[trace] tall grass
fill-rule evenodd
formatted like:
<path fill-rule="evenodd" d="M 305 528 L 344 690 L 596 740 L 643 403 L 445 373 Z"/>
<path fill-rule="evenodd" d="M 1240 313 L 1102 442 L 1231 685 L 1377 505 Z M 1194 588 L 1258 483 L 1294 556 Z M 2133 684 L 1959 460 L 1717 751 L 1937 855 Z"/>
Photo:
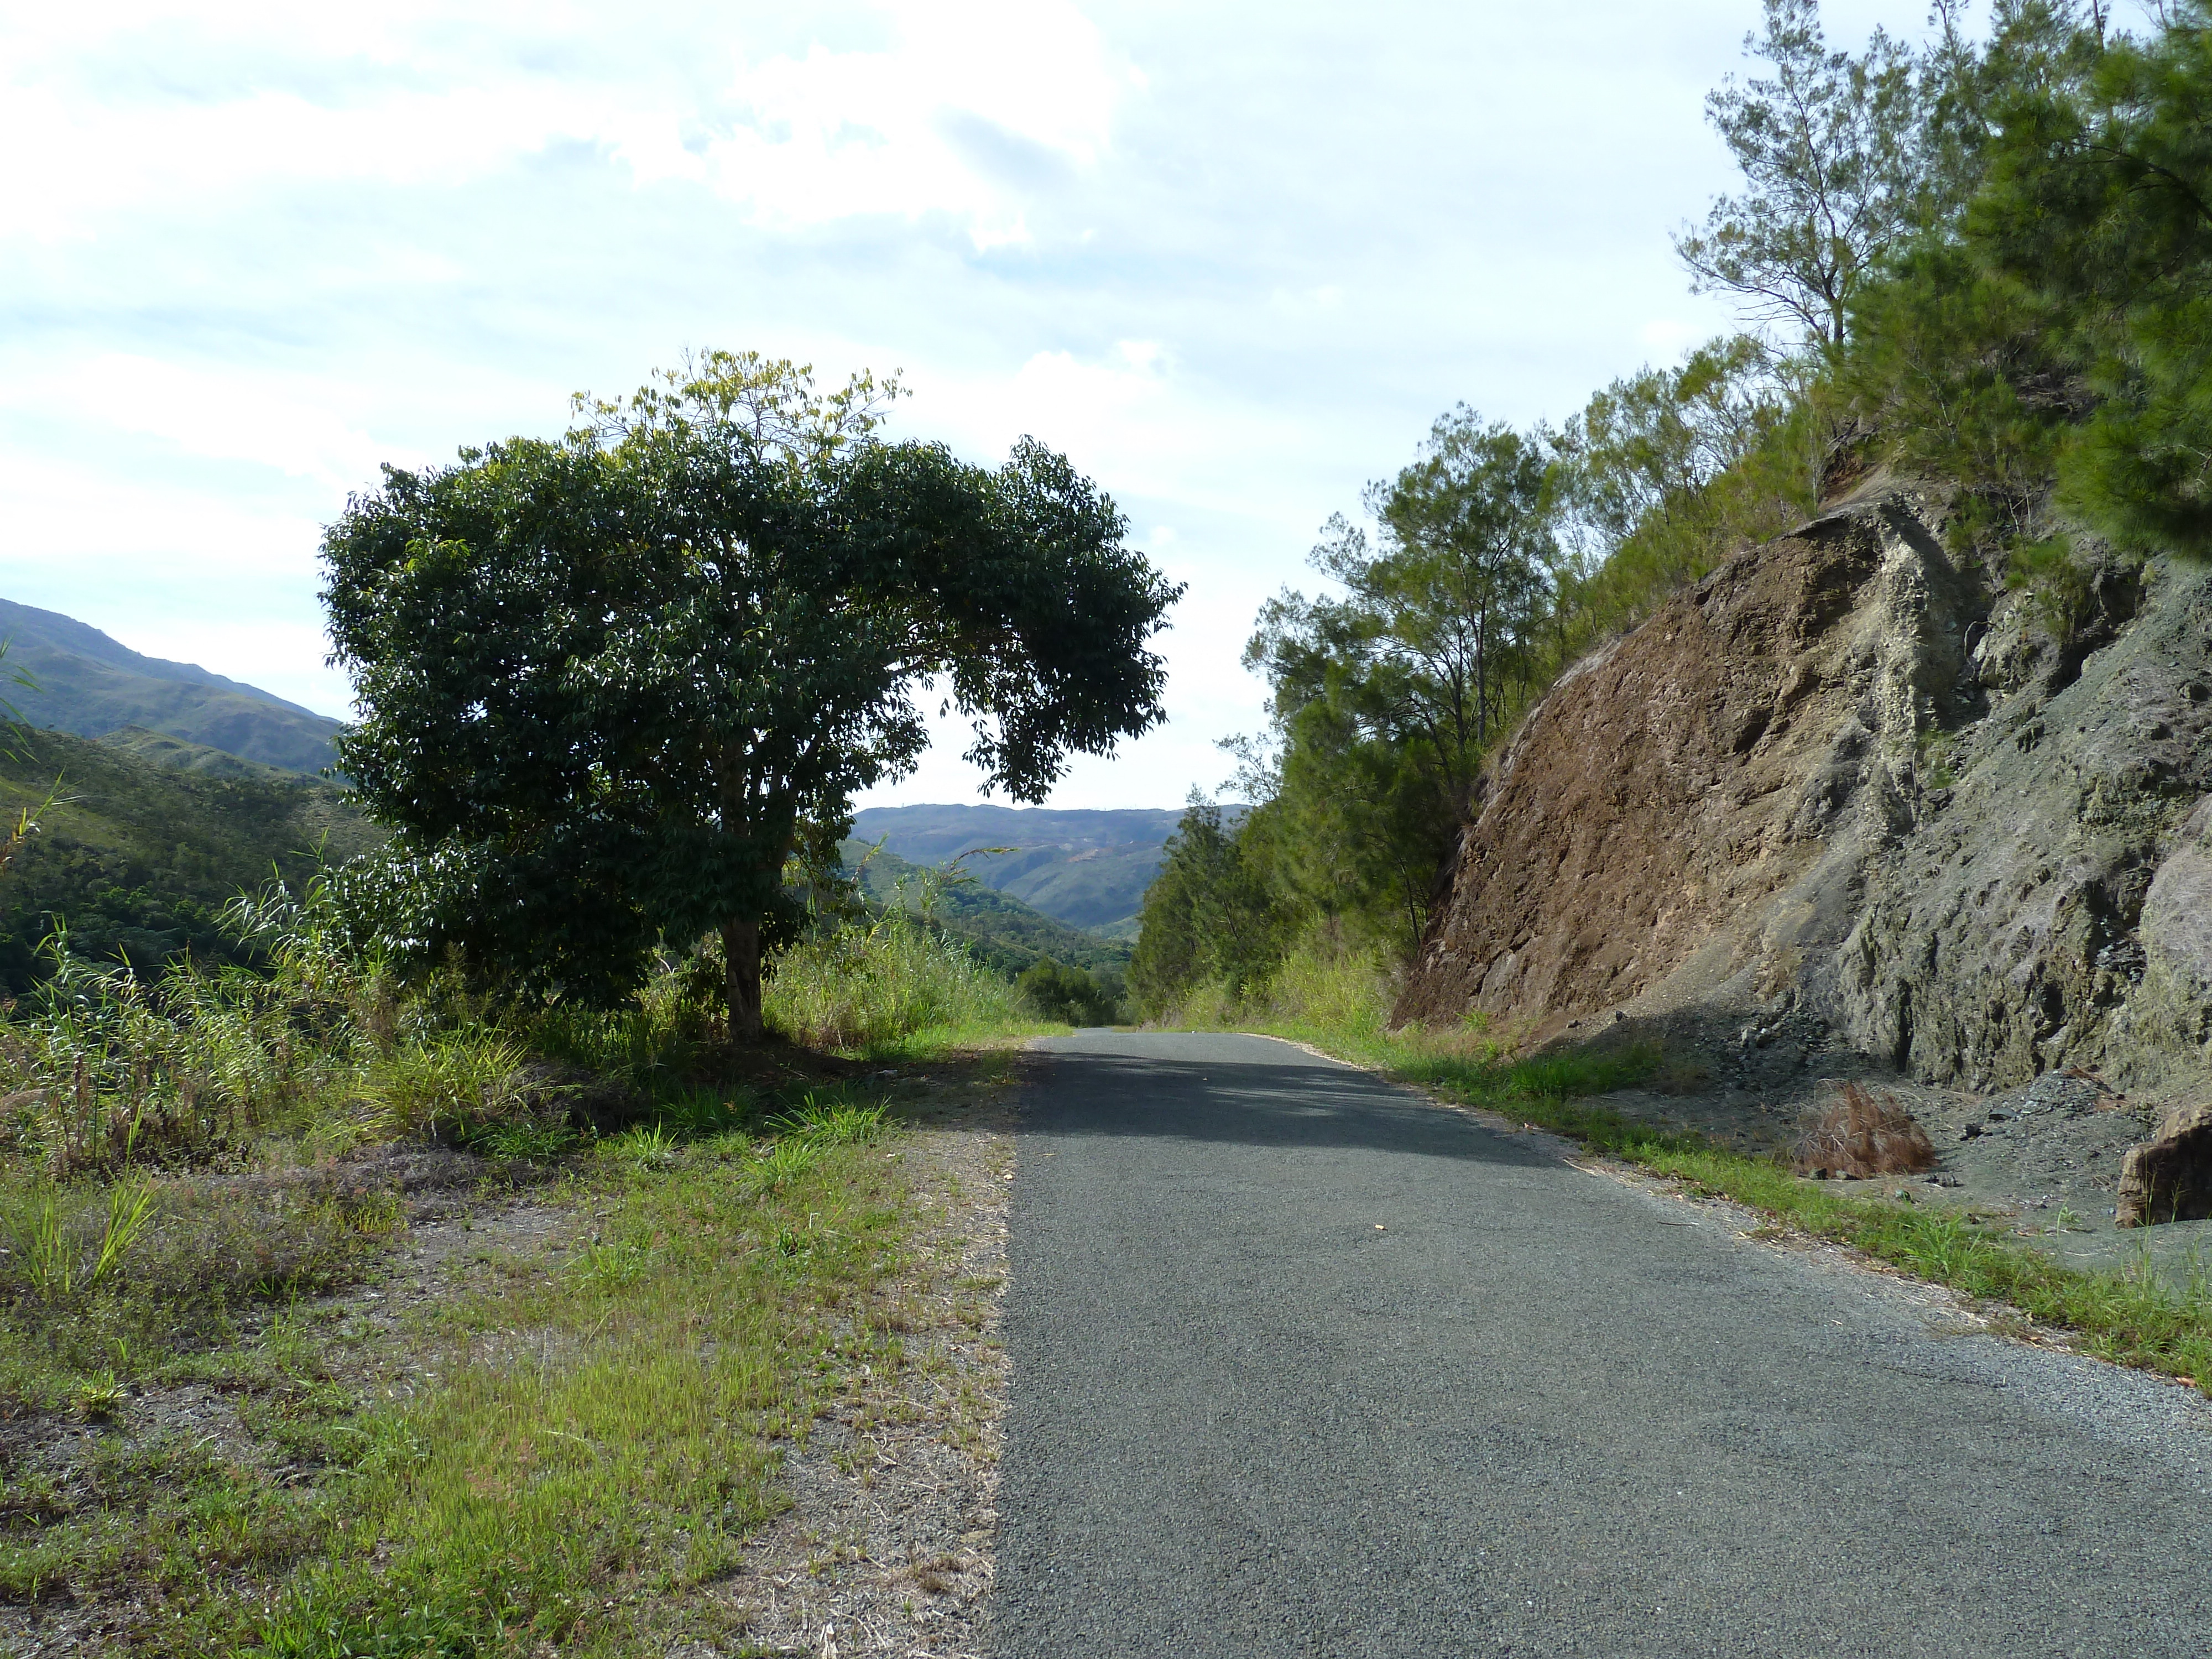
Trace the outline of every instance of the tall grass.
<path fill-rule="evenodd" d="M 450 973 L 405 986 L 350 939 L 327 884 L 239 900 L 226 920 L 270 966 L 266 972 L 179 964 L 150 984 L 125 966 L 83 961 L 60 929 L 46 945 L 50 973 L 37 991 L 0 1017 L 0 1369 L 24 1374 L 25 1344 L 63 1364 L 88 1308 L 133 1330 L 200 1331 L 226 1298 L 288 1296 L 339 1283 L 390 1228 L 367 1212 L 361 1194 L 335 1195 L 308 1178 L 351 1156 L 392 1140 L 440 1140 L 506 1158 L 557 1157 L 624 1116 L 645 1116 L 678 1133 L 744 1118 L 726 1079 L 732 1060 L 714 1004 L 712 963 L 671 959 L 626 1008 L 506 1007 L 471 993 Z M 896 912 L 803 942 L 775 963 L 768 989 L 770 1020 L 798 1042 L 852 1053 L 884 1053 L 934 1034 L 1031 1030 L 1008 985 L 922 919 Z M 309 1182 L 291 1197 L 261 1181 L 275 1170 Z M 787 1162 L 811 1157 L 819 1133 L 792 1137 Z M 137 1304 L 127 1319 L 114 1310 L 118 1297 Z"/>
<path fill-rule="evenodd" d="M 893 909 L 866 926 L 848 927 L 796 946 L 776 961 L 764 994 L 764 1013 L 769 1024 L 799 1042 L 846 1053 L 880 1049 L 931 1030 L 1027 1029 L 1012 987 L 972 957 L 968 950 L 910 915 Z"/>
<path fill-rule="evenodd" d="M 225 1337 L 243 1304 L 276 1302 L 335 1289 L 367 1272 L 401 1221 L 396 1193 L 341 1171 L 346 1156 L 406 1136 L 480 1143 L 566 1126 L 560 1079 L 534 1056 L 527 1022 L 502 1024 L 448 981 L 404 988 L 345 939 L 324 885 L 294 893 L 278 888 L 233 905 L 226 921 L 270 965 L 267 972 L 180 963 L 149 984 L 125 966 L 83 961 L 61 928 L 46 943 L 48 977 L 21 1002 L 0 1013 L 0 1401 L 52 1404 L 74 1374 L 128 1350 L 131 1372 L 158 1369 L 179 1354 Z M 563 1135 L 538 1134 L 541 1146 L 494 1150 L 553 1150 Z"/>
<path fill-rule="evenodd" d="M 808 1068 L 804 1055 L 731 1050 L 702 958 L 671 960 L 628 1007 L 501 1005 L 447 973 L 404 985 L 349 942 L 323 887 L 234 906 L 266 972 L 177 966 L 157 981 L 80 959 L 58 933 L 45 984 L 0 1022 L 0 1416 L 100 1424 L 86 1464 L 10 1453 L 0 1525 L 0 1601 L 70 1596 L 130 1626 L 131 1650 L 284 1654 L 519 1653 L 580 1638 L 604 1650 L 659 1650 L 691 1631 L 676 1601 L 731 1569 L 741 1541 L 778 1507 L 776 1454 L 844 1366 L 896 1360 L 896 1335 L 855 1328 L 860 1301 L 890 1262 L 900 1230 L 898 1163 L 868 1146 L 888 1130 L 884 1105 L 820 1087 L 793 1097 L 775 1079 Z M 920 919 L 896 915 L 804 943 L 776 964 L 769 1012 L 784 1032 L 811 1045 L 879 1054 L 963 1032 L 1025 1030 L 1013 989 Z M 493 1267 L 434 1291 L 369 1354 L 317 1299 L 374 1274 L 410 1212 L 402 1185 L 422 1176 L 481 1239 L 480 1164 L 380 1151 L 397 1141 L 440 1141 L 502 1159 L 562 1160 L 532 1203 L 562 1218 L 575 1246 L 562 1263 L 489 1243 Z M 143 1403 L 186 1380 L 217 1380 L 254 1451 L 238 1456 L 167 1431 Z"/>

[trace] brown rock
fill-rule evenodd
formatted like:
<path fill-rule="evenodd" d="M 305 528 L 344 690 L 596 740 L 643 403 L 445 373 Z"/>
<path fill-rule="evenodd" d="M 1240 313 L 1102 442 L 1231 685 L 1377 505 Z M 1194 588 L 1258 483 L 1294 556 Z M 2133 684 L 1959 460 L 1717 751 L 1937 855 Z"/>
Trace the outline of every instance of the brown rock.
<path fill-rule="evenodd" d="M 2126 1154 L 2118 1189 L 2116 1224 L 2127 1227 L 2212 1217 L 2212 1095 L 2173 1108 L 2161 1121 L 2155 1139 L 2131 1147 Z"/>
<path fill-rule="evenodd" d="M 2027 597 L 2008 587 L 2003 563 L 1959 556 L 1945 542 L 1942 491 L 1877 479 L 1791 534 L 1743 552 L 1565 673 L 1486 768 L 1478 805 L 1396 1008 L 1397 1019 L 1450 1024 L 1474 1012 L 1537 1042 L 1634 1018 L 1630 1028 L 1778 1068 L 1792 1042 L 1850 1049 L 1925 1080 L 1985 1091 L 2072 1066 L 2103 1067 L 2125 1089 L 2184 1085 L 2212 1062 L 2212 568 L 2177 561 L 2098 564 L 2087 617 L 2058 640 Z"/>

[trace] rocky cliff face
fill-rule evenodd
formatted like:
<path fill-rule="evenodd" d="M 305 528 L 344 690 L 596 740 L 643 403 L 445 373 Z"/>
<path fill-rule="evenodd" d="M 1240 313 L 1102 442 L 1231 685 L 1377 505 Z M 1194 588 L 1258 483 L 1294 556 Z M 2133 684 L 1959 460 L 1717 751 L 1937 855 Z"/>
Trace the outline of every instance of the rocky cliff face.
<path fill-rule="evenodd" d="M 2094 580 L 2058 641 L 2041 601 L 1946 555 L 1940 495 L 1877 481 L 1794 533 L 1741 556 L 1565 676 L 1498 757 L 1397 1012 L 1401 1018 L 1442 1021 L 1479 1012 L 1534 1040 L 1624 1018 L 1729 1043 L 1781 1020 L 1932 1083 L 1980 1090 L 2019 1085 L 2054 1066 L 2097 1067 L 2127 1086 L 2164 1087 L 2212 1068 L 2212 570 L 2169 561 Z"/>

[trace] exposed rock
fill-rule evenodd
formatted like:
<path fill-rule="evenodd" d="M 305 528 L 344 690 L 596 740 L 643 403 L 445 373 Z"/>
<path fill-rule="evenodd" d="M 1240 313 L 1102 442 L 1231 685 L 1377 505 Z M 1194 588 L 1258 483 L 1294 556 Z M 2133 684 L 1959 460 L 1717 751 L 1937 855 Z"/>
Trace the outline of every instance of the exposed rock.
<path fill-rule="evenodd" d="M 2136 1057 L 2136 1070 L 2150 1073 L 2212 1073 L 2212 798 L 2191 812 L 2151 880 L 2142 905 L 2136 948 L 2126 959 L 2136 985 L 2114 1024 L 2122 1047 Z"/>
<path fill-rule="evenodd" d="M 2163 1119 L 2154 1139 L 2128 1151 L 2117 1190 L 2116 1222 L 2124 1227 L 2212 1218 L 2212 1096 L 2176 1107 Z"/>
<path fill-rule="evenodd" d="M 2069 1068 L 2098 1068 L 2127 1089 L 2179 1082 L 2212 1061 L 2212 570 L 2173 561 L 2100 574 L 2088 615 L 2061 640 L 1997 574 L 1953 561 L 1940 539 L 1944 503 L 1935 495 L 1878 482 L 1799 531 L 1739 556 L 1565 675 L 1497 757 L 1438 913 L 1398 1004 L 1399 1018 L 1448 1022 L 1474 1010 L 1534 1041 L 1602 1028 L 1625 1011 L 1632 1033 L 1660 1027 L 1749 1073 L 1841 1049 L 1927 1082 L 1975 1090 L 2014 1087 Z"/>

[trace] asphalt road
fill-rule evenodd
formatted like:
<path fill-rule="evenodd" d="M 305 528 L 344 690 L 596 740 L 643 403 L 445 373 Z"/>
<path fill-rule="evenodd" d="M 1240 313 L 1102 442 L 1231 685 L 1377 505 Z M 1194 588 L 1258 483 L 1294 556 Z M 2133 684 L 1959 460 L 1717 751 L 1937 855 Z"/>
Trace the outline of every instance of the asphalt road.
<path fill-rule="evenodd" d="M 1740 1236 L 1719 1213 L 1571 1168 L 1543 1138 L 1497 1134 L 1353 1071 L 1258 1037 L 1091 1033 L 1051 1042 L 1029 1091 L 1012 1200 L 1006 1333 L 1012 1364 L 992 1641 L 1000 1659 L 1199 1659 L 1204 1656 L 1778 1655 L 2185 1656 L 2212 1651 L 2212 1410 L 2179 1386 L 1976 1333 L 1922 1289 Z"/>

